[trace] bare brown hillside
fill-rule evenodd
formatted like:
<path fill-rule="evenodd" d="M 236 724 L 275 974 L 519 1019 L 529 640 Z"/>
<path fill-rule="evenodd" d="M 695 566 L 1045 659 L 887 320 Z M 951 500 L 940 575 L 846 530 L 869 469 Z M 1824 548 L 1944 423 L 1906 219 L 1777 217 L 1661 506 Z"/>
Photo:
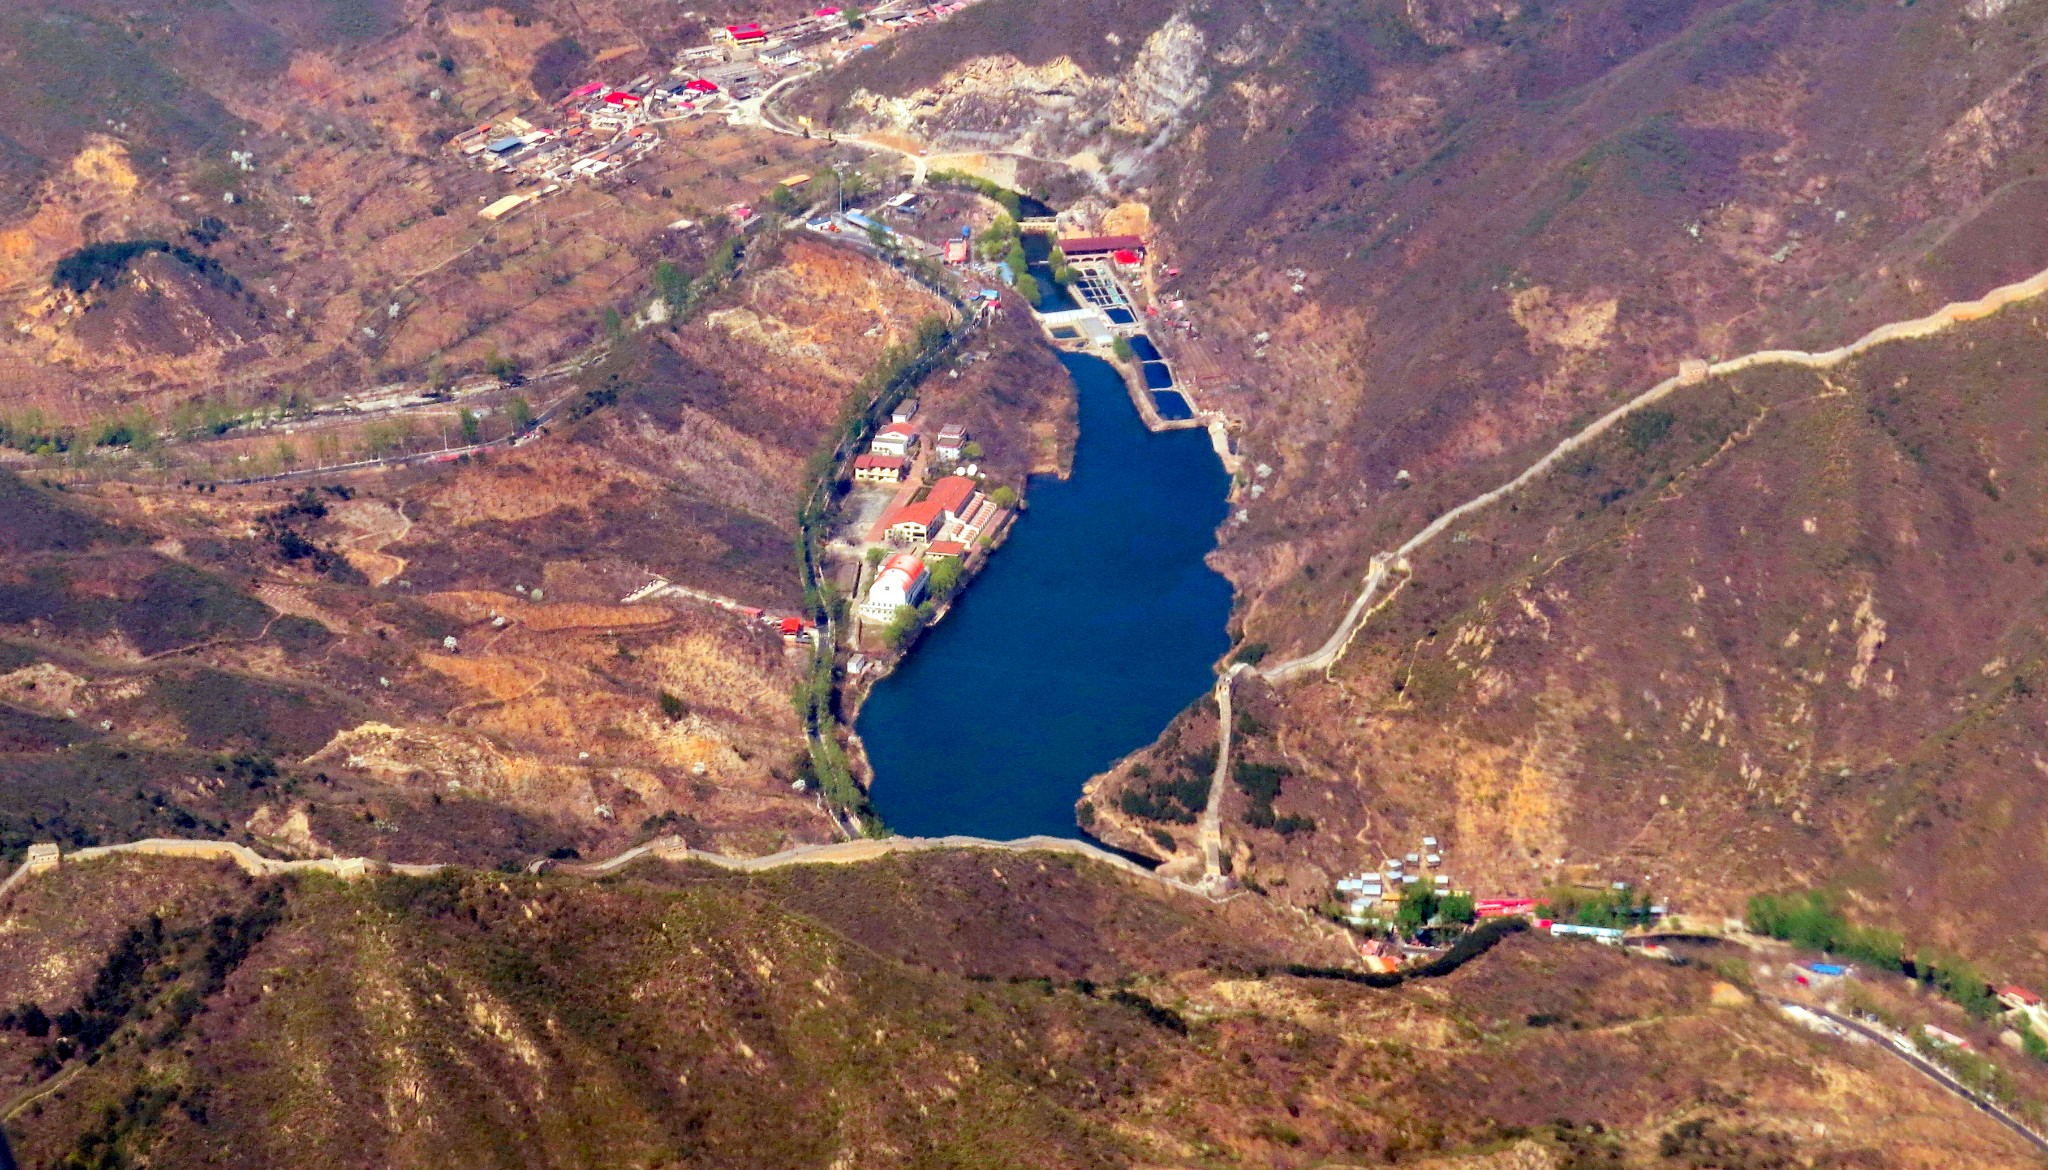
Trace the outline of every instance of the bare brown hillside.
<path fill-rule="evenodd" d="M 1185 296 L 1203 336 L 1161 338 L 1208 402 L 1244 420 L 1245 476 L 1217 560 L 1240 587 L 1239 634 L 1249 658 L 1281 659 L 1322 642 L 1350 600 L 1371 556 L 1520 469 L 1611 405 L 1675 372 L 1678 362 L 1780 346 L 1820 349 L 2038 271 L 2040 37 L 2036 4 L 1590 3 L 1553 6 L 1444 5 L 1090 10 L 1122 51 L 922 31 L 812 90 L 814 109 L 951 148 L 1052 158 L 1103 192 L 1079 200 L 1083 218 L 1122 198 L 1150 204 L 1164 297 Z M 1333 678 L 1248 696 L 1248 760 L 1289 776 L 1258 828 L 1234 785 L 1227 806 L 1245 874 L 1303 904 L 1326 898 L 1330 879 L 1435 832 L 1453 842 L 1461 877 L 1510 893 L 1567 877 L 1629 878 L 1706 909 L 1731 910 L 1758 887 L 1840 883 L 1915 937 L 2041 972 L 2037 911 L 2022 894 L 2042 865 L 2017 809 L 2038 800 L 2024 662 L 2040 630 L 2028 550 L 2048 538 L 2028 499 L 2036 383 L 2029 308 L 1946 340 L 1877 353 L 1825 376 L 1760 373 L 1673 400 L 1601 449 L 1429 547 Z M 1214 714 L 1198 709 L 1092 803 L 1118 841 L 1156 852 L 1150 825 L 1119 807 L 1126 789 L 1175 814 L 1173 783 L 1198 780 Z M 1027 7 L 993 0 L 975 20 L 1023 27 Z M 1688 470 L 1616 473 L 1681 451 Z"/>
<path fill-rule="evenodd" d="M 56 1164 L 72 1154 L 164 1164 L 294 1165 L 331 1156 L 374 1166 L 698 1165 L 1205 1166 L 1220 1158 L 1281 1167 L 1389 1160 L 1429 1167 L 1727 1165 L 1901 1167 L 2030 1165 L 2012 1138 L 1881 1053 L 1814 1038 L 1706 971 L 1636 961 L 1602 948 L 1514 936 L 1451 974 L 1390 989 L 1271 972 L 1311 948 L 1254 904 L 1219 909 L 1140 891 L 1096 868 L 1043 857 L 963 853 L 762 878 L 647 866 L 605 881 L 451 873 L 438 878 L 256 883 L 187 863 L 73 865 L 19 888 L 0 909 L 0 967 L 11 988 L 34 988 L 47 1029 L 0 1031 L 0 1074 L 10 1101 L 40 1093 L 5 1126 L 24 1165 Z M 984 906 L 966 897 L 934 905 L 927 889 L 980 889 L 1038 925 L 981 947 L 962 964 L 931 957 L 926 940 L 976 931 Z M 76 930 L 70 905 L 102 905 L 101 929 Z M 30 977 L 53 965 L 92 973 L 88 983 Z M 145 886 L 155 895 L 149 916 L 125 892 Z M 1089 955 L 1080 978 L 1060 956 Z"/>

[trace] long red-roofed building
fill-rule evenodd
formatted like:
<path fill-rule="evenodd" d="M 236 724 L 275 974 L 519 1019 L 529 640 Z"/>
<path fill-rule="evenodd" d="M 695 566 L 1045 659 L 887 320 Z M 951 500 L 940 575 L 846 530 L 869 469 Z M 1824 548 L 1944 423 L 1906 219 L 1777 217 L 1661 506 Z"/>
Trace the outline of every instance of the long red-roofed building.
<path fill-rule="evenodd" d="M 1129 251 L 1142 255 L 1146 247 L 1142 238 L 1135 235 L 1116 235 L 1112 236 L 1078 237 L 1058 240 L 1058 248 L 1069 257 L 1111 254 L 1120 251 Z"/>
<path fill-rule="evenodd" d="M 887 532 L 890 536 L 908 540 L 927 541 L 934 539 L 950 521 L 964 516 L 978 493 L 976 481 L 963 476 L 947 476 L 937 481 L 924 499 L 907 505 L 890 518 Z"/>

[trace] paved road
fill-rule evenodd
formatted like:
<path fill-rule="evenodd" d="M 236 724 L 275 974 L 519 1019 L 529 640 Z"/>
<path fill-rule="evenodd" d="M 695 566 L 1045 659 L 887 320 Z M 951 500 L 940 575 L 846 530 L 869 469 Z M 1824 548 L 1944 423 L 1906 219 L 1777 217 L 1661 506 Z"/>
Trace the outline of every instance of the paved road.
<path fill-rule="evenodd" d="M 1963 1084 L 1944 1068 L 1920 1055 L 1909 1042 L 1891 1033 L 1870 1027 L 1860 1021 L 1811 1004 L 1802 1004 L 1796 1006 L 1865 1037 L 1994 1118 L 2044 1155 L 2048 1155 L 2048 1141 L 1994 1103 Z M 1766 996 L 1770 1001 L 1782 1007 L 1789 1002 Z"/>

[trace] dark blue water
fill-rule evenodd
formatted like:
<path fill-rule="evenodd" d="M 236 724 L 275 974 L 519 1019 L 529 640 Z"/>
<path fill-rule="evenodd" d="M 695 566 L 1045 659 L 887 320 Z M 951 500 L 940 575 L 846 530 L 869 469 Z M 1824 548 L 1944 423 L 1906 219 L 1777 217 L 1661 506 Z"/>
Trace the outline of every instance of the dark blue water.
<path fill-rule="evenodd" d="M 1141 364 L 1147 387 L 1153 389 L 1162 389 L 1171 388 L 1174 384 L 1168 365 L 1163 362 L 1148 361 Z"/>
<path fill-rule="evenodd" d="M 904 835 L 970 834 L 1004 840 L 1035 833 L 1076 836 L 1073 808 L 1086 779 L 1155 738 L 1173 716 L 1213 686 L 1213 662 L 1228 649 L 1229 584 L 1202 562 L 1226 513 L 1227 479 L 1202 431 L 1151 433 L 1143 429 L 1116 369 L 1094 356 L 1062 355 L 1078 389 L 1080 430 L 1072 477 L 1034 479 L 1026 512 L 945 621 L 927 633 L 896 672 L 876 685 L 857 722 L 876 776 L 871 798 L 888 826 Z"/>
<path fill-rule="evenodd" d="M 1150 338 L 1143 334 L 1134 334 L 1127 339 L 1132 349 L 1141 361 L 1154 361 L 1161 360 L 1162 355 Z"/>
<path fill-rule="evenodd" d="M 1169 421 L 1193 418 L 1193 413 L 1185 398 L 1178 390 L 1153 392 L 1153 398 L 1156 411 L 1161 418 Z"/>
<path fill-rule="evenodd" d="M 1133 312 L 1129 309 L 1121 307 L 1112 307 L 1105 310 L 1106 317 L 1115 324 L 1132 324 L 1136 320 Z"/>
<path fill-rule="evenodd" d="M 1020 235 L 1028 264 L 1027 270 L 1037 284 L 1040 295 L 1034 307 L 1044 313 L 1067 311 L 1082 307 L 1066 287 L 1054 280 L 1049 260 L 1053 246 L 1053 236 L 1043 232 L 1028 232 Z"/>

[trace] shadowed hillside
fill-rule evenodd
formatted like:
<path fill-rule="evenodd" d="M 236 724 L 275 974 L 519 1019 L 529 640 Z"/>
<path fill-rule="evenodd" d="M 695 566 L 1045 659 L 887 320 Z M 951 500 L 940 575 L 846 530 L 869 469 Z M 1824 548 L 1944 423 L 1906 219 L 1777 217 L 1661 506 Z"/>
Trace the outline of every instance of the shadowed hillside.
<path fill-rule="evenodd" d="M 1829 1166 L 2026 1165 L 2006 1137 L 1875 1053 L 1823 1046 L 1706 974 L 1517 935 L 1451 974 L 1390 990 L 1263 972 L 1310 951 L 1250 903 L 1223 911 L 1141 893 L 1098 870 L 1048 858 L 966 853 L 760 879 L 652 867 L 601 882 L 452 874 L 434 879 L 253 883 L 188 863 L 85 864 L 36 879 L 0 908 L 10 929 L 0 962 L 10 987 L 59 956 L 75 975 L 33 983 L 51 1035 L 0 1032 L 0 1068 L 19 1087 L 65 1078 L 7 1123 L 27 1165 L 86 1160 L 261 1166 L 340 1158 L 365 1166 L 941 1166 L 1208 1165 L 1220 1157 L 1282 1167 L 1391 1159 L 1434 1166 L 1662 1164 L 1656 1151 L 1691 1148 Z M 975 929 L 976 905 L 931 906 L 921 889 L 979 887 L 1028 914 L 1034 926 L 979 945 L 964 963 L 930 961 L 896 924 L 939 935 Z M 155 915 L 137 918 L 138 899 L 102 904 L 113 928 L 52 930 L 55 907 L 138 883 L 152 883 Z M 1097 950 L 1123 957 L 1074 968 L 1059 956 Z"/>

